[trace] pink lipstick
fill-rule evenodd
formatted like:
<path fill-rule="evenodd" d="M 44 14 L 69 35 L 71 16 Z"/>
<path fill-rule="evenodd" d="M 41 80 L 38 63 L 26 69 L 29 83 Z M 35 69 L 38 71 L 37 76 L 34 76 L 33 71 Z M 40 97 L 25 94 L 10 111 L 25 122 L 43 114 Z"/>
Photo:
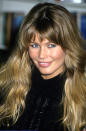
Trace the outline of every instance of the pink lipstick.
<path fill-rule="evenodd" d="M 40 67 L 46 68 L 46 67 L 50 66 L 51 62 L 38 62 Z"/>

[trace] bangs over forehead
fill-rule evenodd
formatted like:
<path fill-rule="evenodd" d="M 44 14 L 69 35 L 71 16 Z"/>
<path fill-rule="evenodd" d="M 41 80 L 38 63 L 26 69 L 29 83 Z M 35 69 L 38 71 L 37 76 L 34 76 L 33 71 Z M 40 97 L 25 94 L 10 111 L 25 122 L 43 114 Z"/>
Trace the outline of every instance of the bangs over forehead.
<path fill-rule="evenodd" d="M 44 39 L 48 39 L 48 40 L 57 44 L 59 43 L 59 29 L 57 26 L 57 31 L 55 28 L 53 22 L 46 18 L 45 20 L 45 18 L 41 20 L 40 19 L 35 21 L 32 25 L 28 27 L 28 28 L 24 33 L 23 38 L 25 46 L 28 47 L 31 42 L 33 41 L 34 43 L 35 38 L 37 35 L 38 33 L 39 37 L 39 40 L 42 41 Z"/>

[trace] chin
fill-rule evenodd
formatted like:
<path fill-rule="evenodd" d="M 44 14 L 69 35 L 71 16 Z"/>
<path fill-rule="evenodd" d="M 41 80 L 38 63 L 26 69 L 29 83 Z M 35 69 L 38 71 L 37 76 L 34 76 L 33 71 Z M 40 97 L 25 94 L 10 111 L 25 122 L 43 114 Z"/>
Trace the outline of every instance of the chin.
<path fill-rule="evenodd" d="M 39 72 L 43 75 L 48 75 L 53 74 L 51 72 L 47 71 L 41 71 Z"/>
<path fill-rule="evenodd" d="M 50 70 L 52 69 L 45 69 L 47 68 L 42 69 L 38 68 L 38 70 L 39 70 L 41 74 L 45 75 L 49 75 L 53 73 L 54 72 Z"/>

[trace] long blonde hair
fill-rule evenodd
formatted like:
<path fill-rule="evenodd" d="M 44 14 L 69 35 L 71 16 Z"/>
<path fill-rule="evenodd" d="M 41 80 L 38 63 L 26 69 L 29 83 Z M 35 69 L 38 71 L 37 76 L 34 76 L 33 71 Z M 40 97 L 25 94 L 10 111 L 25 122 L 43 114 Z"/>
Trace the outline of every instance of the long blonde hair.
<path fill-rule="evenodd" d="M 0 108 L 0 118 L 1 122 L 5 118 L 13 118 L 13 122 L 15 123 L 25 106 L 25 101 L 26 95 L 28 92 L 30 88 L 31 78 L 31 66 L 28 51 L 29 44 L 34 37 L 35 40 L 36 33 L 39 33 L 40 37 L 40 39 L 46 38 L 51 41 L 61 46 L 65 53 L 65 60 L 64 65 L 67 77 L 66 81 L 64 86 L 65 94 L 63 97 L 64 111 L 63 122 L 65 126 L 70 130 L 68 131 L 79 131 L 81 127 L 85 125 L 86 123 L 86 116 L 85 118 L 86 110 L 86 58 L 86 51 L 82 48 L 83 41 L 81 37 L 77 27 L 69 11 L 67 11 L 64 7 L 50 3 L 39 3 L 31 9 L 31 11 L 26 15 L 24 20 L 21 26 L 19 34 L 18 46 L 17 47 L 8 61 L 5 66 L 1 68 L 0 75 L 0 87 L 2 90 L 6 90 L 5 97 L 5 99 L 3 103 Z"/>
<path fill-rule="evenodd" d="M 15 50 L 8 60 L 5 65 L 1 67 L 0 72 L 0 89 L 1 97 L 0 95 L 1 100 L 0 109 L 0 125 L 10 126 L 10 124 L 14 124 L 17 120 L 23 111 L 25 107 L 25 99 L 28 92 L 30 88 L 31 80 L 31 68 L 29 63 L 29 59 L 27 49 L 21 49 L 18 47 L 17 46 Z"/>

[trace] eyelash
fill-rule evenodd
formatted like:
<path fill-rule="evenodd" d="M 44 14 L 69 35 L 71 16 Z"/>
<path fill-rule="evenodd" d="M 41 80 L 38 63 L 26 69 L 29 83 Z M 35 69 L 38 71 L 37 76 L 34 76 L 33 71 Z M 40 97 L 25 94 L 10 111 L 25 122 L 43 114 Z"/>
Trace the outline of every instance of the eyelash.
<path fill-rule="evenodd" d="M 36 43 L 29 45 L 33 48 L 38 48 L 40 45 Z M 56 47 L 56 44 L 50 44 L 49 43 L 48 48 L 52 48 Z"/>
<path fill-rule="evenodd" d="M 54 44 L 49 44 L 48 46 L 49 48 L 53 48 L 57 46 Z"/>
<path fill-rule="evenodd" d="M 30 46 L 33 48 L 38 48 L 40 46 L 37 44 L 31 44 Z"/>

